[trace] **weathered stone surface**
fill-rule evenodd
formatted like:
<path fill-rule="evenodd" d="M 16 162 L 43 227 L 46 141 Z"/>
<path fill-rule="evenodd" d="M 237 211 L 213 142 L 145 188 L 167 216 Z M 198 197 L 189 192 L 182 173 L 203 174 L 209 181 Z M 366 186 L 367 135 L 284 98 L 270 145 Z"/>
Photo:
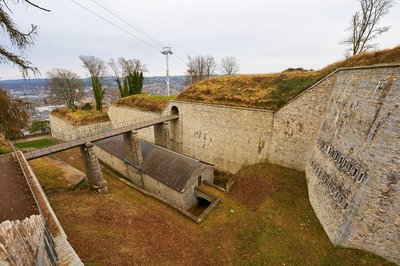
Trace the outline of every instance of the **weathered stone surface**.
<path fill-rule="evenodd" d="M 124 141 L 124 146 L 127 156 L 127 160 L 136 165 L 140 164 L 143 162 L 143 158 L 142 154 L 139 140 L 138 135 L 138 131 L 134 130 L 123 135 Z"/>
<path fill-rule="evenodd" d="M 62 140 L 67 141 L 75 140 L 76 139 L 85 137 L 106 131 L 107 130 L 111 129 L 111 123 L 110 121 L 99 123 L 87 125 L 74 125 L 71 123 L 57 117 L 50 115 L 50 125 L 52 137 Z"/>
<path fill-rule="evenodd" d="M 345 246 L 368 250 L 400 264 L 400 109 L 400 67 L 388 67 L 386 68 L 371 68 L 342 71 L 337 74 L 337 78 L 320 133 L 318 142 L 314 145 L 313 154 L 306 170 L 310 201 L 320 221 L 333 243 Z"/>
<path fill-rule="evenodd" d="M 214 164 L 217 169 L 232 172 L 238 171 L 243 165 L 253 164 L 267 160 L 271 162 L 300 170 L 306 170 L 310 201 L 317 215 L 331 240 L 336 244 L 368 250 L 399 263 L 400 253 L 400 146 L 400 90 L 400 66 L 386 66 L 340 70 L 303 93 L 275 113 L 263 110 L 196 103 L 172 101 L 165 110 L 164 115 L 175 108 L 179 114 L 179 119 L 171 122 L 169 132 L 172 149 L 194 158 Z M 114 117 L 120 121 L 129 120 L 133 116 L 140 117 L 142 111 L 112 106 L 110 117 Z M 154 131 L 140 134 L 146 139 L 154 138 Z"/>
<path fill-rule="evenodd" d="M 43 218 L 39 215 L 33 215 L 21 221 L 17 220 L 15 221 L 5 221 L 0 224 L 0 265 L 35 265 L 40 243 L 43 242 L 44 232 L 44 223 Z"/>
<path fill-rule="evenodd" d="M 215 165 L 217 169 L 231 172 L 235 172 L 240 169 L 243 165 L 254 164 L 265 160 L 268 156 L 269 147 L 271 140 L 273 116 L 273 112 L 255 109 L 213 105 L 209 104 L 172 101 L 164 112 L 170 112 L 173 107 L 179 108 L 179 119 L 171 123 L 171 133 L 172 149 L 187 155 Z"/>
<path fill-rule="evenodd" d="M 272 134 L 272 138 L 268 160 L 272 163 L 277 164 L 298 170 L 304 171 L 307 160 L 310 157 L 313 145 L 318 136 L 320 127 L 323 120 L 328 100 L 332 92 L 336 78 L 335 74 L 317 84 L 294 99 L 275 113 L 274 118 Z"/>
<path fill-rule="evenodd" d="M 85 166 L 85 167 L 87 178 L 91 188 L 100 193 L 107 193 L 106 181 L 104 180 L 100 166 L 94 150 L 94 146 L 92 143 L 88 142 L 88 143 L 80 147 Z"/>
<path fill-rule="evenodd" d="M 171 142 L 170 135 L 169 122 L 165 122 L 158 124 L 154 125 L 155 143 L 156 144 L 168 149 L 171 149 Z"/>
<path fill-rule="evenodd" d="M 111 105 L 109 108 L 107 113 L 110 118 L 112 122 L 113 127 L 120 125 L 127 121 L 132 122 L 139 122 L 155 118 L 160 117 L 160 113 L 151 112 L 120 106 L 115 106 Z M 152 127 L 142 129 L 138 130 L 139 134 L 139 138 L 143 139 L 152 143 L 156 142 L 155 141 L 154 136 L 154 128 Z"/>

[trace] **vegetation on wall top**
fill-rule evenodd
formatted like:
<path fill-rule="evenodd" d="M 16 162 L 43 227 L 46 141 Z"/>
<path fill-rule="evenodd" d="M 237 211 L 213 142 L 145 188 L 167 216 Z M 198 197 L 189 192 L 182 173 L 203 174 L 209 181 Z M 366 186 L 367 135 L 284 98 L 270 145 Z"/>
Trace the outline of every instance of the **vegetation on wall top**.
<path fill-rule="evenodd" d="M 98 111 L 93 108 L 90 110 L 82 110 L 82 108 L 78 108 L 78 110 L 74 111 L 69 108 L 65 107 L 61 107 L 63 108 L 58 108 L 52 111 L 51 114 L 52 115 L 56 117 L 60 118 L 71 123 L 75 125 L 83 125 L 95 123 L 105 122 L 110 120 L 105 109 L 105 112 Z"/>
<path fill-rule="evenodd" d="M 169 101 L 175 99 L 176 96 L 155 96 L 143 94 L 136 94 L 134 95 L 118 99 L 113 102 L 113 105 L 120 106 L 124 106 L 128 107 L 137 108 L 146 111 L 158 112 L 162 112 L 167 105 L 168 105 Z"/>
<path fill-rule="evenodd" d="M 177 100 L 209 103 L 273 110 L 277 110 L 292 99 L 327 75 L 339 68 L 362 66 L 367 66 L 394 63 L 400 63 L 400 45 L 396 48 L 371 52 L 365 52 L 330 65 L 318 71 L 285 71 L 281 73 L 250 75 L 239 75 L 216 77 L 200 81 L 193 84 L 177 96 Z"/>

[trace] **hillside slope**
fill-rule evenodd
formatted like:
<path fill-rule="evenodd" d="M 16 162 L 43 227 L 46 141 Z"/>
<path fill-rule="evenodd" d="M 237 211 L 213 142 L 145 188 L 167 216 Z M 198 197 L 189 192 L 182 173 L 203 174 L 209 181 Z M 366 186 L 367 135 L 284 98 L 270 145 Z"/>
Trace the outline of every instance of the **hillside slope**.
<path fill-rule="evenodd" d="M 395 63 L 400 63 L 400 45 L 395 48 L 371 52 L 367 52 L 354 56 L 342 61 L 329 65 L 322 69 L 317 71 L 285 71 L 280 73 L 251 75 L 240 75 L 217 77 L 200 81 L 190 86 L 180 94 L 178 95 L 177 100 L 208 103 L 273 110 L 277 110 L 286 103 L 336 69 L 341 68 L 360 66 L 366 66 Z"/>

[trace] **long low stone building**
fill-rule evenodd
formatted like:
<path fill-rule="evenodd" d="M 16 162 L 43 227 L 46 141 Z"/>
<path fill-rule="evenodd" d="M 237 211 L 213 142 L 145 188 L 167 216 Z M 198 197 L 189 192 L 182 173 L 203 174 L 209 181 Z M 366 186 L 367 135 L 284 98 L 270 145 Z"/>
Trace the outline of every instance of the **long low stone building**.
<path fill-rule="evenodd" d="M 213 183 L 214 179 L 214 173 L 213 166 L 211 165 L 161 147 L 139 139 L 142 158 L 142 162 L 138 164 L 134 164 L 129 160 L 124 145 L 124 140 L 121 135 L 111 138 L 95 142 L 95 151 L 98 158 L 103 162 L 127 178 L 136 185 L 182 209 L 187 210 L 196 204 L 198 199 L 194 190 L 205 181 Z"/>

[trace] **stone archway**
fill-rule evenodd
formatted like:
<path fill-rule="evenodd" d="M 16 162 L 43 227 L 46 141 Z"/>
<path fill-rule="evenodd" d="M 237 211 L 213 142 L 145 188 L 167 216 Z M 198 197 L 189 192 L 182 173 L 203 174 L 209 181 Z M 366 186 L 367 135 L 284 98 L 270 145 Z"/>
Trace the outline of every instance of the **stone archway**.
<path fill-rule="evenodd" d="M 178 107 L 174 106 L 172 106 L 171 111 L 171 115 L 179 115 L 179 111 Z"/>

